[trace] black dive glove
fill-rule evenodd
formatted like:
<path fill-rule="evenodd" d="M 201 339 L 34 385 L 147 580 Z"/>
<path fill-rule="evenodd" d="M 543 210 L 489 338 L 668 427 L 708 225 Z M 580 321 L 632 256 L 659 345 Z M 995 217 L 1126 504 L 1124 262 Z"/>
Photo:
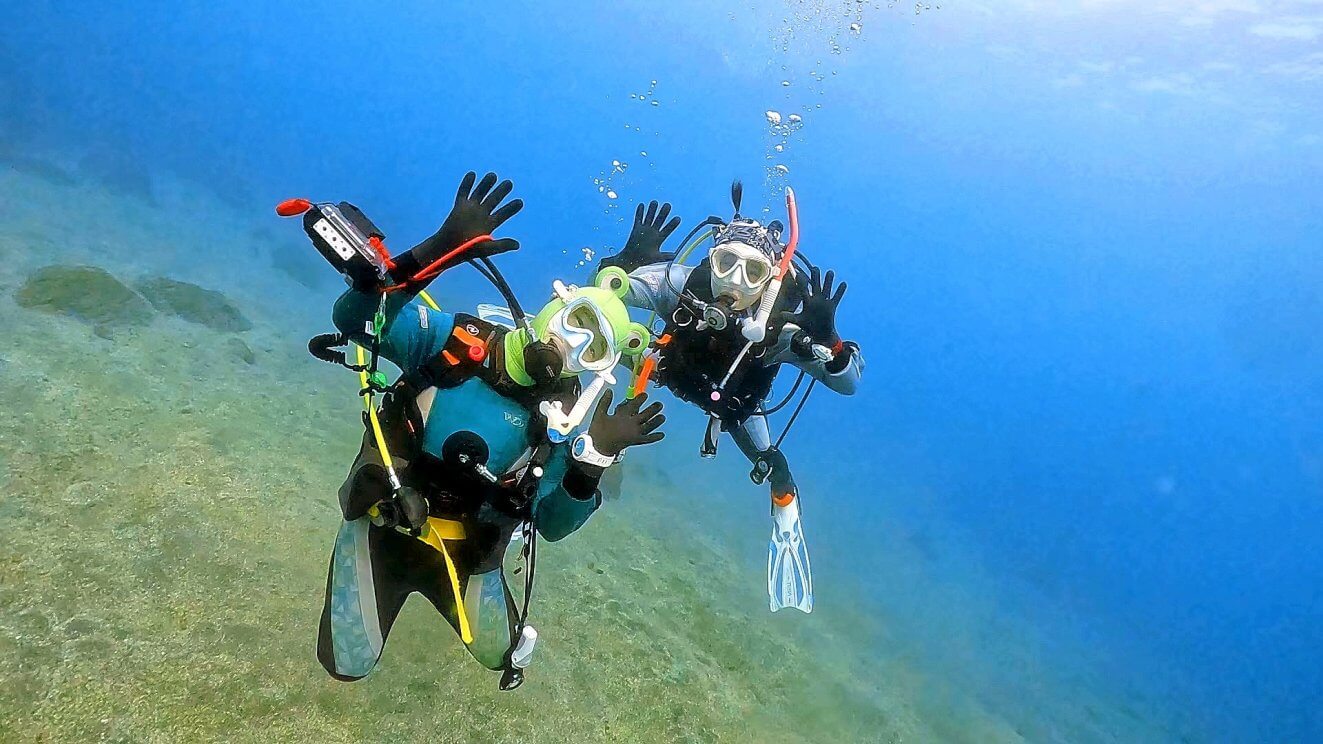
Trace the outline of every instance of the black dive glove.
<path fill-rule="evenodd" d="M 832 348 L 837 346 L 841 340 L 836 328 L 836 315 L 838 307 L 847 289 L 847 283 L 841 282 L 833 295 L 834 272 L 828 271 L 824 279 L 818 267 L 813 267 L 800 310 L 796 312 L 783 311 L 778 319 L 783 323 L 789 323 L 797 326 L 812 339 L 812 343 Z"/>
<path fill-rule="evenodd" d="M 522 209 L 523 201 L 516 198 L 501 206 L 501 202 L 511 193 L 514 184 L 508 179 L 497 184 L 498 176 L 490 171 L 475 186 L 476 172 L 469 171 L 460 184 L 452 210 L 436 233 L 396 259 L 395 277 L 397 281 L 424 280 L 467 260 L 492 256 L 519 249 L 518 241 L 511 238 L 487 240 L 471 247 L 463 253 L 437 261 L 472 239 L 493 233 L 496 229 Z"/>
<path fill-rule="evenodd" d="M 813 267 L 802 304 L 798 313 L 784 312 L 780 315 L 781 322 L 794 324 L 802 330 L 792 341 L 791 349 L 804 358 L 817 358 L 824 363 L 826 371 L 834 375 L 845 369 L 858 346 L 852 342 L 843 342 L 836 329 L 836 312 L 848 286 L 842 281 L 833 294 L 834 273 L 828 270 L 824 280 L 819 269 Z"/>
<path fill-rule="evenodd" d="M 604 472 L 627 447 L 654 443 L 664 438 L 664 433 L 656 430 L 665 422 L 661 403 L 655 402 L 646 408 L 641 408 L 648 396 L 641 394 L 619 405 L 614 412 L 608 412 L 614 396 L 609 387 L 603 394 L 595 410 L 587 432 L 574 439 L 570 445 L 573 464 L 564 477 L 563 485 L 573 498 L 585 500 L 596 495 L 598 482 Z"/>
<path fill-rule="evenodd" d="M 648 397 L 645 392 L 622 403 L 613 412 L 607 413 L 615 395 L 609 387 L 603 394 L 591 421 L 588 432 L 592 437 L 597 451 L 608 456 L 617 456 L 630 446 L 652 444 L 664 438 L 664 432 L 656 431 L 665 421 L 661 402 L 654 402 L 646 408 L 641 408 Z"/>
<path fill-rule="evenodd" d="M 609 266 L 617 266 L 628 272 L 643 266 L 670 260 L 675 252 L 663 253 L 660 248 L 666 240 L 681 224 L 681 220 L 678 216 L 666 221 L 671 211 L 671 205 L 667 203 L 662 204 L 659 209 L 658 202 L 654 200 L 645 208 L 641 202 L 636 209 L 634 224 L 623 250 L 616 255 L 607 257 L 600 262 L 599 269 Z"/>
<path fill-rule="evenodd" d="M 400 489 L 392 498 L 381 501 L 378 506 L 380 518 L 384 526 L 393 528 L 400 527 L 413 532 L 418 531 L 426 522 L 429 510 L 426 500 L 415 490 L 406 486 Z"/>

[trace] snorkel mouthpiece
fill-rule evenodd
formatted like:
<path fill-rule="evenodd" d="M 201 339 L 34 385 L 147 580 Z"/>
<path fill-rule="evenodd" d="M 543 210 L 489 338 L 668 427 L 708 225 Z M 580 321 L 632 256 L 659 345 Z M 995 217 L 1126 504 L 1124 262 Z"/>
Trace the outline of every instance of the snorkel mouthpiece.
<path fill-rule="evenodd" d="M 580 395 L 570 411 L 566 413 L 560 401 L 543 401 L 539 407 L 539 412 L 546 418 L 548 438 L 554 443 L 560 443 L 566 441 L 571 433 L 583 422 L 589 411 L 596 403 L 606 386 L 615 382 L 614 376 L 608 371 L 596 372 L 594 379 Z"/>
<path fill-rule="evenodd" d="M 799 233 L 797 205 L 793 189 L 787 186 L 786 191 L 787 214 L 790 225 L 789 239 L 776 273 L 765 291 L 757 311 L 754 316 L 746 320 L 741 328 L 745 338 L 752 343 L 761 343 L 766 339 L 767 324 L 774 306 L 778 300 L 783 281 L 788 271 L 799 240 Z"/>

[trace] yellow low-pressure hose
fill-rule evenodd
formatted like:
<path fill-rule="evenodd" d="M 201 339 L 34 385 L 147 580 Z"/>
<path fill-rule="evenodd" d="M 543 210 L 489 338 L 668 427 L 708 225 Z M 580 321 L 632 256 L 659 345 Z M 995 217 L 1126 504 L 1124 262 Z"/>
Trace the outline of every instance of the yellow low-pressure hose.
<path fill-rule="evenodd" d="M 465 644 L 472 644 L 474 640 L 461 594 L 460 581 L 456 566 L 444 544 L 444 540 L 464 540 L 465 535 L 462 523 L 429 517 L 423 532 L 417 537 L 441 553 L 444 560 L 452 588 L 461 638 Z M 360 370 L 358 374 L 364 392 L 362 396 L 376 444 L 393 486 L 399 489 L 400 483 L 373 402 L 373 396 L 368 384 L 368 371 Z M 355 345 L 357 365 L 361 367 L 365 366 L 365 351 L 361 346 Z M 424 291 L 419 294 L 428 305 L 439 312 L 439 308 Z"/>
<path fill-rule="evenodd" d="M 687 246 L 681 252 L 676 258 L 676 262 L 681 264 L 686 260 L 696 247 L 713 236 L 716 230 L 709 229 L 698 236 Z"/>
<path fill-rule="evenodd" d="M 429 517 L 420 539 L 441 553 L 445 562 L 452 588 L 461 639 L 466 644 L 472 644 L 474 640 L 462 597 L 458 573 L 452 558 L 444 544 L 446 539 L 459 540 L 464 539 L 463 525 L 457 522 Z"/>
<path fill-rule="evenodd" d="M 378 419 L 368 378 L 368 372 L 364 369 L 358 372 L 361 387 L 363 391 L 362 397 L 374 437 L 384 465 L 387 469 L 393 485 L 398 488 L 399 482 L 394 470 L 392 457 L 389 452 L 383 432 Z M 361 346 L 355 345 L 357 366 L 365 367 L 365 352 Z"/>

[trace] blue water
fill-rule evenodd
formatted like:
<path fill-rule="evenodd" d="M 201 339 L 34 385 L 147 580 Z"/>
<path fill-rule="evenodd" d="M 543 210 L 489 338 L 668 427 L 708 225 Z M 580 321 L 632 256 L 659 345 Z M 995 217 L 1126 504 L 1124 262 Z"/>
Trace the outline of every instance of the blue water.
<path fill-rule="evenodd" d="M 581 249 L 620 247 L 635 201 L 669 199 L 690 225 L 709 214 L 725 215 L 733 176 L 749 184 L 746 203 L 780 212 L 780 184 L 791 183 L 800 197 L 804 250 L 850 282 L 839 325 L 869 360 L 862 391 L 851 399 L 818 393 L 786 445 L 804 487 L 821 602 L 850 602 L 885 616 L 900 640 L 973 689 L 1021 688 L 1029 671 L 1004 662 L 995 628 L 1009 616 L 1040 630 L 1048 658 L 1088 651 L 1091 669 L 1130 680 L 1211 740 L 1323 740 L 1323 299 L 1323 7 L 1307 0 L 1273 2 L 943 2 L 940 7 L 843 2 L 613 2 L 584 7 L 531 3 L 251 3 L 17 2 L 0 43 L 0 129 L 13 143 L 105 143 L 148 171 L 171 171 L 206 183 L 256 211 L 292 194 L 361 204 L 401 247 L 436 227 L 464 170 L 490 169 L 512 179 L 528 206 L 508 228 L 525 246 L 507 270 L 520 294 L 541 294 L 552 277 L 579 278 Z M 764 112 L 804 117 L 781 151 Z M 678 415 L 675 438 L 692 435 L 695 418 Z M 910 653 L 895 646 L 861 649 L 861 655 Z M 867 592 L 832 591 L 833 576 Z"/>

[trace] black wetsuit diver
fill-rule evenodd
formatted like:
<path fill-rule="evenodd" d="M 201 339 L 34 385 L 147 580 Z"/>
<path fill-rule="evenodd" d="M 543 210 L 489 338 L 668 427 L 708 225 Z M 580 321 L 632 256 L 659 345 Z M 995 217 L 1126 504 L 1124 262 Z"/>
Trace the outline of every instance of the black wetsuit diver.
<path fill-rule="evenodd" d="M 833 290 L 834 277 L 801 260 L 802 268 L 790 263 L 761 341 L 751 342 L 742 330 L 755 315 L 787 247 L 780 242 L 782 226 L 775 222 L 767 226 L 739 217 L 739 184 L 733 190 L 736 214 L 728 223 L 713 217 L 703 224 L 713 226 L 711 251 L 696 267 L 678 263 L 674 252 L 662 253 L 662 245 L 681 223 L 678 217 L 668 220 L 670 204 L 640 204 L 624 250 L 601 261 L 598 268 L 619 267 L 629 272 L 630 290 L 624 299 L 627 305 L 654 312 L 665 324 L 655 345 L 656 364 L 653 379 L 682 400 L 695 405 L 710 416 L 702 455 L 714 456 L 719 432 L 728 432 L 754 467 L 752 478 L 770 483 L 775 523 L 769 554 L 769 591 L 773 611 L 789 605 L 810 612 L 812 605 L 811 573 L 799 523 L 798 491 L 785 456 L 771 439 L 768 423 L 768 397 L 781 366 L 789 364 L 837 393 L 853 395 L 865 365 L 856 343 L 842 340 L 836 329 L 836 311 L 846 289 L 844 281 Z"/>
<path fill-rule="evenodd" d="M 598 479 L 627 447 L 661 440 L 660 404 L 627 401 L 611 412 L 609 389 L 593 409 L 586 395 L 581 401 L 578 372 L 614 367 L 623 349 L 640 351 L 647 333 L 631 331 L 618 291 L 557 287 L 560 294 L 529 324 L 512 298 L 520 329 L 508 328 L 475 315 L 442 313 L 422 290 L 432 276 L 463 261 L 473 260 L 494 272 L 489 256 L 519 248 L 513 239 L 492 239 L 490 234 L 523 206 L 518 199 L 498 208 L 513 186 L 489 174 L 475 185 L 471 172 L 461 184 L 454 209 L 436 234 L 394 261 L 385 287 L 359 281 L 336 302 L 334 320 L 342 335 L 397 365 L 404 374 L 386 393 L 377 428 L 371 421 L 360 452 L 339 495 L 343 517 L 330 565 L 318 640 L 318 659 L 336 679 L 357 680 L 374 669 L 403 602 L 415 591 L 428 599 L 461 636 L 472 655 L 490 669 L 503 670 L 502 689 L 517 687 L 537 635 L 526 622 L 537 536 L 556 541 L 577 530 L 600 504 Z M 568 308 L 596 320 L 597 344 L 557 334 Z M 595 411 L 583 425 L 553 431 L 547 417 L 572 410 Z M 513 588 L 503 569 L 507 562 L 524 564 Z"/>

